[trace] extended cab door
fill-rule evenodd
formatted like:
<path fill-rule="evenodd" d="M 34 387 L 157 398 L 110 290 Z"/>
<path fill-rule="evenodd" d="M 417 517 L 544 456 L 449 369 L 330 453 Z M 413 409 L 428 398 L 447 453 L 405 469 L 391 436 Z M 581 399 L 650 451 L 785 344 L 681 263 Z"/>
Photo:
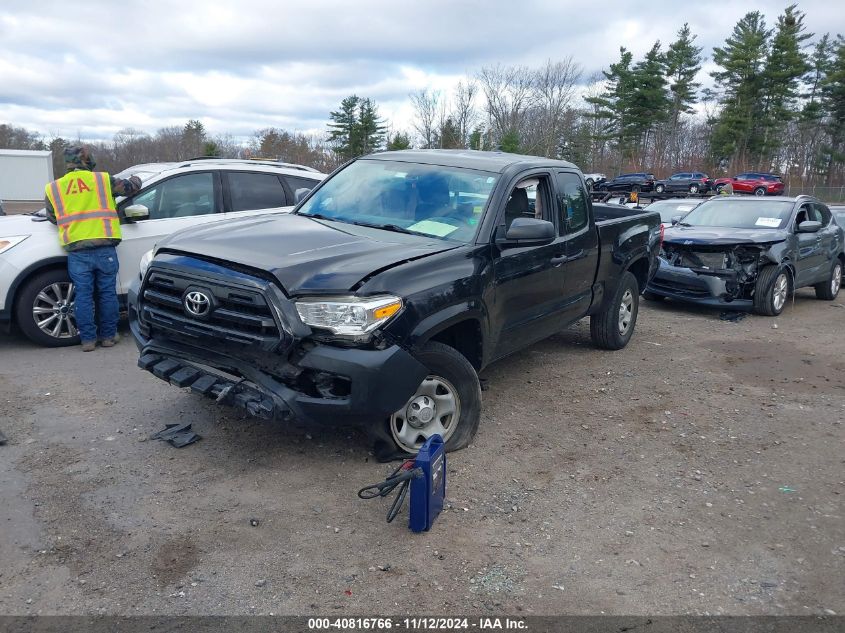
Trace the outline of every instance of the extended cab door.
<path fill-rule="evenodd" d="M 598 236 L 593 219 L 591 203 L 579 173 L 572 171 L 559 171 L 556 176 L 558 216 L 557 220 L 558 232 L 565 245 L 566 258 L 562 265 L 563 279 L 563 313 L 564 325 L 576 321 L 586 315 L 592 303 L 592 290 L 598 262 Z"/>
<path fill-rule="evenodd" d="M 126 293 L 131 282 L 139 276 L 140 260 L 144 253 L 153 248 L 159 240 L 179 230 L 222 218 L 222 200 L 219 171 L 210 170 L 185 173 L 160 180 L 143 189 L 134 196 L 121 202 L 118 209 L 122 209 L 131 204 L 142 204 L 150 210 L 148 218 L 125 223 L 121 227 L 123 240 L 117 249 L 120 264 L 119 279 L 119 292 Z"/>
<path fill-rule="evenodd" d="M 562 237 L 544 246 L 504 247 L 496 244 L 497 237 L 502 239 L 513 220 L 519 217 L 535 217 L 553 222 L 555 208 L 551 172 L 530 173 L 522 175 L 512 186 L 503 208 L 499 210 L 491 246 L 493 254 L 494 296 L 490 309 L 491 329 L 494 334 L 494 357 L 501 357 L 551 335 L 563 328 L 564 290 L 564 270 L 562 265 L 566 258 L 566 243 Z"/>

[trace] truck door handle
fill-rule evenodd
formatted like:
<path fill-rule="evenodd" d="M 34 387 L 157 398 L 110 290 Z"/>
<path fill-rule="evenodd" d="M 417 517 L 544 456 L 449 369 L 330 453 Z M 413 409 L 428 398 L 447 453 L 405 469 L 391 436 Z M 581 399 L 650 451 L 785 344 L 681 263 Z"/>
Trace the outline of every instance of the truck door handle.
<path fill-rule="evenodd" d="M 550 259 L 551 264 L 556 266 L 561 264 L 567 261 L 569 259 L 565 256 L 556 256 Z"/>

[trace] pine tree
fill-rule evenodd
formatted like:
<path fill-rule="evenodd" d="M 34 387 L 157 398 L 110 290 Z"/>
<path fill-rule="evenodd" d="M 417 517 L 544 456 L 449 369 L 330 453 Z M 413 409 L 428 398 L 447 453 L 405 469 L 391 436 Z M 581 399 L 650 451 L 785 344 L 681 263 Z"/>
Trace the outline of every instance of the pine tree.
<path fill-rule="evenodd" d="M 451 117 L 447 117 L 441 126 L 439 133 L 440 141 L 440 148 L 447 149 L 456 149 L 463 148 L 463 144 L 461 140 L 461 133 L 459 128 Z"/>
<path fill-rule="evenodd" d="M 836 44 L 835 55 L 831 61 L 828 73 L 821 88 L 823 106 L 827 114 L 827 122 L 826 127 L 829 137 L 830 144 L 827 152 L 828 156 L 826 172 L 826 185 L 831 186 L 836 166 L 845 164 L 845 38 L 839 34 Z"/>
<path fill-rule="evenodd" d="M 631 89 L 628 120 L 626 124 L 627 134 L 632 140 L 642 163 L 646 162 L 650 142 L 657 126 L 667 119 L 670 104 L 667 89 L 667 83 L 664 73 L 666 60 L 658 40 L 642 60 L 633 66 L 631 76 L 632 85 Z M 641 169 L 650 169 L 651 165 L 641 164 Z"/>
<path fill-rule="evenodd" d="M 810 70 L 806 53 L 802 50 L 804 42 L 813 35 L 804 32 L 804 13 L 796 10 L 796 4 L 787 7 L 779 17 L 762 76 L 763 105 L 761 115 L 761 124 L 763 137 L 758 160 L 758 169 L 768 168 L 776 161 L 776 154 L 783 142 L 783 132 L 786 124 L 798 114 L 796 103 L 799 93 L 799 82 Z"/>
<path fill-rule="evenodd" d="M 717 119 L 711 142 L 713 157 L 718 163 L 730 160 L 745 167 L 750 155 L 759 155 L 760 141 L 756 124 L 761 109 L 763 82 L 763 69 L 771 31 L 766 28 L 765 20 L 759 10 L 745 14 L 734 27 L 732 33 L 723 46 L 714 48 L 713 61 L 722 69 L 711 73 L 719 88 L 721 110 Z"/>
<path fill-rule="evenodd" d="M 352 95 L 343 99 L 339 110 L 330 113 L 331 121 L 328 125 L 329 129 L 329 140 L 334 146 L 334 151 L 341 160 L 347 160 L 379 150 L 383 144 L 386 128 L 378 115 L 377 108 L 373 101 L 368 98 L 361 98 L 356 95 Z"/>
<path fill-rule="evenodd" d="M 629 119 L 633 89 L 632 53 L 623 47 L 620 47 L 620 60 L 610 66 L 608 71 L 601 71 L 607 84 L 604 92 L 598 96 L 585 98 L 587 102 L 594 106 L 594 111 L 590 113 L 590 117 L 602 121 L 604 129 L 597 137 L 604 140 L 613 140 L 616 146 L 618 159 L 617 170 L 621 169 L 621 162 L 633 153 L 630 140 Z"/>
<path fill-rule="evenodd" d="M 701 68 L 702 60 L 701 54 L 702 48 L 695 45 L 696 36 L 692 34 L 689 26 L 686 22 L 683 27 L 677 32 L 678 39 L 670 45 L 666 54 L 666 76 L 669 82 L 669 89 L 671 102 L 670 115 L 670 142 L 672 153 L 671 160 L 673 168 L 681 168 L 678 163 L 679 145 L 678 133 L 680 118 L 682 114 L 694 112 L 693 106 L 697 101 L 697 91 L 701 84 L 694 81 Z"/>
<path fill-rule="evenodd" d="M 410 137 L 407 133 L 399 132 L 387 140 L 387 150 L 391 151 L 409 149 L 411 145 Z"/>
<path fill-rule="evenodd" d="M 203 146 L 206 141 L 206 132 L 203 123 L 198 120 L 192 119 L 187 122 L 182 131 L 181 148 L 181 156 L 177 159 L 182 160 L 196 157 L 202 155 Z"/>

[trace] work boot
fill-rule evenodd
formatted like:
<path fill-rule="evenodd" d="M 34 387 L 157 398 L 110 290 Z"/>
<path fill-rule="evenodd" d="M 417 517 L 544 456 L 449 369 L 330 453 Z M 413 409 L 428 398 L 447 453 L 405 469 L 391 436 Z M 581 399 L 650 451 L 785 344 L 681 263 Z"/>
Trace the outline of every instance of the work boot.
<path fill-rule="evenodd" d="M 118 343 L 120 339 L 120 334 L 115 334 L 112 338 L 103 339 L 100 343 L 102 347 L 107 348 L 112 347 Z"/>
<path fill-rule="evenodd" d="M 82 351 L 85 352 L 91 352 L 95 350 L 96 346 L 96 341 L 91 341 L 87 342 L 82 342 L 81 347 L 82 345 Z"/>

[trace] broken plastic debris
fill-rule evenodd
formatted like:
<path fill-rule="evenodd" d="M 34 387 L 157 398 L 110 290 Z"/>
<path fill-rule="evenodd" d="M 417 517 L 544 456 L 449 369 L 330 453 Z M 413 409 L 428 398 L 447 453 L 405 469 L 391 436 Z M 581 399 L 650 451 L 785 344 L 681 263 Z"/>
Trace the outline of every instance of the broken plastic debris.
<path fill-rule="evenodd" d="M 796 490 L 791 488 L 792 487 L 785 486 L 781 486 L 780 488 L 779 486 L 779 491 L 785 493 L 791 493 L 796 492 Z"/>
<path fill-rule="evenodd" d="M 191 431 L 191 423 L 185 424 L 167 424 L 164 429 L 150 436 L 150 439 L 158 439 L 166 441 L 176 448 L 180 448 L 195 442 L 202 437 Z"/>
<path fill-rule="evenodd" d="M 743 320 L 747 316 L 747 312 L 737 311 L 724 311 L 719 314 L 719 319 L 723 321 L 736 322 Z"/>

